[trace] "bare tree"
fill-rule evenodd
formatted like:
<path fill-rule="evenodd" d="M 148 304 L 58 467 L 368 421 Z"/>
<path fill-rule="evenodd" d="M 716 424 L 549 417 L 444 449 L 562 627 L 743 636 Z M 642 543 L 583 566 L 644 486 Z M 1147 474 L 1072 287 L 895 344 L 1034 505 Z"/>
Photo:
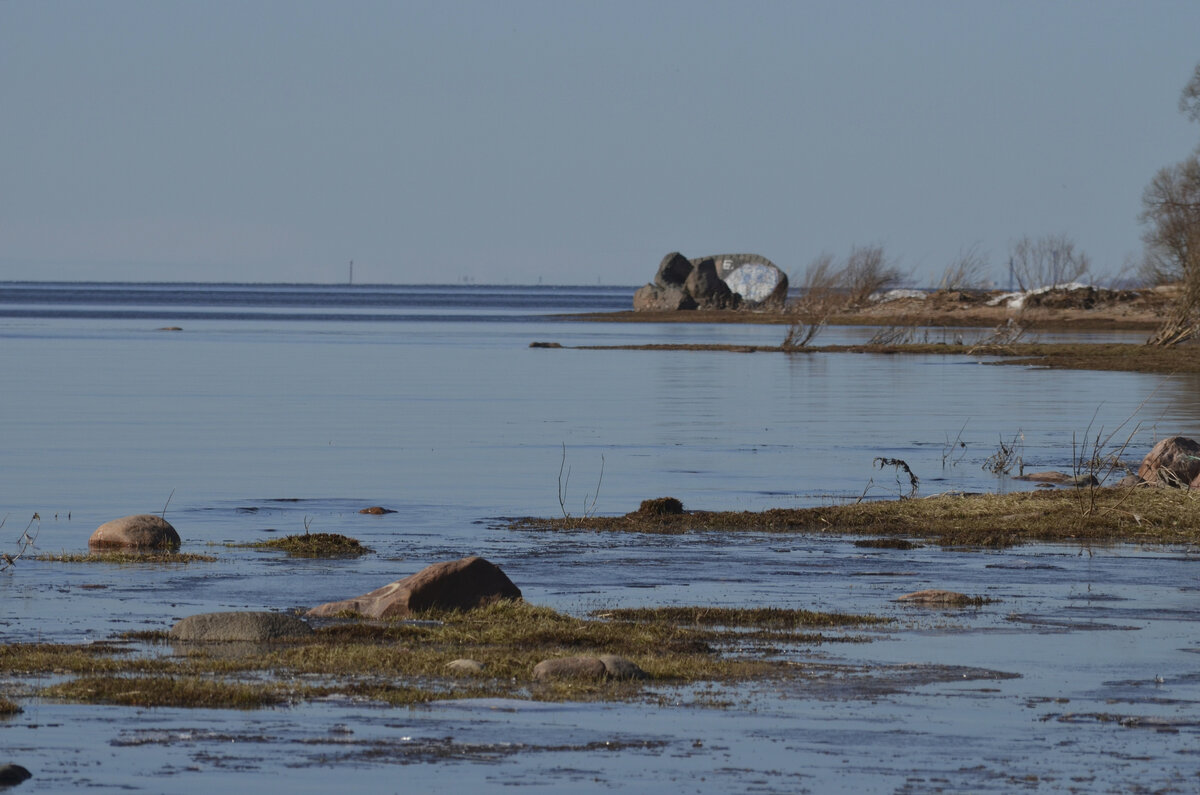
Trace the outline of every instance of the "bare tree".
<path fill-rule="evenodd" d="M 1040 287 L 1047 287 L 1070 283 L 1080 278 L 1089 271 L 1091 264 L 1090 259 L 1084 252 L 1076 250 L 1074 242 L 1065 234 L 1045 236 L 1035 239 L 1025 236 L 1010 246 L 1010 260 L 1013 274 L 1020 290 L 1025 291 Z"/>
<path fill-rule="evenodd" d="M 1178 106 L 1180 111 L 1191 121 L 1200 122 L 1200 63 L 1197 63 L 1191 78 L 1182 91 Z"/>
<path fill-rule="evenodd" d="M 1140 220 L 1145 227 L 1143 232 L 1144 252 L 1143 275 L 1158 283 L 1181 281 L 1180 293 L 1162 326 L 1147 342 L 1154 345 L 1174 344 L 1200 335 L 1200 146 L 1189 157 L 1176 164 L 1160 169 L 1143 193 Z M 1198 64 L 1181 94 L 1179 108 L 1189 119 L 1200 122 L 1200 64 Z"/>
<path fill-rule="evenodd" d="M 866 301 L 872 294 L 897 287 L 907 276 L 886 258 L 882 246 L 853 246 L 842 270 L 842 283 L 851 304 L 860 304 Z"/>
<path fill-rule="evenodd" d="M 1144 274 L 1155 283 L 1167 283 L 1186 280 L 1189 274 L 1200 269 L 1200 167 L 1200 147 L 1196 152 L 1182 162 L 1160 169 L 1143 193 L 1142 202 L 1143 208 L 1139 218 L 1145 227 L 1143 238 L 1145 246 Z"/>

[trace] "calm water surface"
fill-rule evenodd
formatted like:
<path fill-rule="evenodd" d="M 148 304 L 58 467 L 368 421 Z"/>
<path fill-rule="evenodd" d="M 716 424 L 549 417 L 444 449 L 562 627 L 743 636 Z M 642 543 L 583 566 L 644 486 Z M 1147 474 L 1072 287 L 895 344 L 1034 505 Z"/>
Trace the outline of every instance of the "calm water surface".
<path fill-rule="evenodd" d="M 410 711 L 331 702 L 249 713 L 84 707 L 29 700 L 22 715 L 0 723 L 0 750 L 36 773 L 21 791 L 118 790 L 188 792 L 285 782 L 290 791 L 322 792 L 350 781 L 365 791 L 397 791 L 397 765 L 404 765 L 404 789 L 430 790 L 446 774 L 478 789 L 533 784 L 545 790 L 860 792 L 1196 790 L 1200 646 L 1195 642 L 1198 557 L 1183 549 L 1029 547 L 1004 552 L 866 551 L 837 539 L 700 534 L 674 538 L 518 533 L 503 529 L 499 516 L 560 514 L 559 466 L 571 472 L 562 494 L 567 511 L 624 514 L 645 498 L 672 495 L 696 509 L 752 509 L 895 497 L 902 487 L 874 458 L 903 458 L 920 478 L 920 494 L 1026 488 L 982 469 L 1001 441 L 1018 443 L 1027 470 L 1071 468 L 1072 443 L 1116 433 L 1134 463 L 1159 436 L 1200 436 L 1199 379 L 996 366 L 972 357 L 585 351 L 529 348 L 533 340 L 575 345 L 671 342 L 778 344 L 781 327 L 570 322 L 560 314 L 625 309 L 632 288 L 393 287 L 0 284 L 0 436 L 4 441 L 0 551 L 8 551 L 36 511 L 39 551 L 83 551 L 94 527 L 118 515 L 166 510 L 189 551 L 217 554 L 215 565 L 104 567 L 24 561 L 0 577 L 0 641 L 79 641 L 129 629 L 164 629 L 188 614 L 223 609 L 287 609 L 363 593 L 440 560 L 478 553 L 499 564 L 533 602 L 576 613 L 607 607 L 672 604 L 761 605 L 861 611 L 901 617 L 906 628 L 861 644 L 797 651 L 797 662 L 862 664 L 862 676 L 795 693 L 748 687 L 736 709 L 466 701 Z M 357 536 L 378 554 L 354 561 L 296 561 L 222 545 L 305 529 Z M 924 586 L 983 593 L 1001 601 L 974 612 L 901 612 L 893 598 Z M 861 341 L 873 330 L 829 328 L 818 342 Z M 381 518 L 356 513 L 376 503 L 397 511 Z"/>

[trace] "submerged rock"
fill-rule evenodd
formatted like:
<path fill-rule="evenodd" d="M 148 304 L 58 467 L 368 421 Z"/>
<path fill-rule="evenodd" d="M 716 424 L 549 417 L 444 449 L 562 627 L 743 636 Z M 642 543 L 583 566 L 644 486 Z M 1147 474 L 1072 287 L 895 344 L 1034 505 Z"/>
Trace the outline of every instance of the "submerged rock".
<path fill-rule="evenodd" d="M 141 514 L 114 519 L 99 526 L 88 539 L 89 547 L 109 549 L 114 548 L 139 549 L 178 549 L 181 543 L 180 538 L 173 526 L 158 515 Z"/>
<path fill-rule="evenodd" d="M 379 506 L 373 506 L 359 510 L 359 514 L 380 515 L 395 513 L 396 511 Z"/>
<path fill-rule="evenodd" d="M 1160 440 L 1144 458 L 1137 473 L 1140 480 L 1148 484 L 1178 487 L 1187 487 L 1200 477 L 1200 444 L 1188 437 L 1176 436 Z"/>
<path fill-rule="evenodd" d="M 895 601 L 925 606 L 961 606 L 974 603 L 979 600 L 961 593 L 940 589 L 927 589 L 899 596 Z"/>
<path fill-rule="evenodd" d="M 310 616 L 332 616 L 342 613 L 354 613 L 373 618 L 404 618 L 415 612 L 434 608 L 467 610 L 504 599 L 521 599 L 521 592 L 499 567 L 480 557 L 469 557 L 435 564 L 412 575 L 358 597 L 319 605 L 306 612 Z"/>
<path fill-rule="evenodd" d="M 586 656 L 569 657 L 550 659 L 540 662 L 533 668 L 533 679 L 541 681 L 571 679 L 599 680 L 607 676 L 607 670 L 605 665 L 599 658 Z"/>
<path fill-rule="evenodd" d="M 537 664 L 533 670 L 533 678 L 540 681 L 559 680 L 596 680 L 603 679 L 630 680 L 647 678 L 646 672 L 636 664 L 626 658 L 615 655 L 603 655 L 599 657 L 578 656 L 548 659 Z"/>
<path fill-rule="evenodd" d="M 265 612 L 223 612 L 200 614 L 187 617 L 176 623 L 169 633 L 171 639 L 181 641 L 216 642 L 263 642 L 303 638 L 313 634 L 312 628 L 304 621 L 292 614 Z"/>
<path fill-rule="evenodd" d="M 1015 480 L 1020 480 L 1048 484 L 1083 486 L 1099 485 L 1098 479 L 1090 473 L 1076 476 L 1071 474 L 1055 471 L 1043 471 L 1014 477 Z"/>

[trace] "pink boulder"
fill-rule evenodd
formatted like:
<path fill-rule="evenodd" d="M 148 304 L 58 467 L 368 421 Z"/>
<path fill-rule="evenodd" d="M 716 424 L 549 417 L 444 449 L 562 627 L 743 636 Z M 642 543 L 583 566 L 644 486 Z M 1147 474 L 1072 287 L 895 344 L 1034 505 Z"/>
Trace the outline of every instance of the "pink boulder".
<path fill-rule="evenodd" d="M 172 525 L 158 515 L 140 514 L 115 519 L 98 526 L 89 539 L 89 547 L 96 548 L 151 549 L 178 549 L 181 543 L 180 537 Z"/>
<path fill-rule="evenodd" d="M 1200 475 L 1200 444 L 1189 438 L 1177 436 L 1160 440 L 1144 459 L 1138 471 L 1138 477 L 1143 482 L 1156 485 L 1183 487 L 1193 483 Z"/>
<path fill-rule="evenodd" d="M 420 611 L 431 609 L 451 609 L 468 610 L 500 600 L 521 598 L 521 592 L 497 566 L 480 557 L 468 557 L 462 559 L 434 564 L 410 576 L 358 597 L 319 605 L 306 612 L 308 616 L 325 617 L 346 613 L 353 613 L 372 618 L 403 618 Z"/>

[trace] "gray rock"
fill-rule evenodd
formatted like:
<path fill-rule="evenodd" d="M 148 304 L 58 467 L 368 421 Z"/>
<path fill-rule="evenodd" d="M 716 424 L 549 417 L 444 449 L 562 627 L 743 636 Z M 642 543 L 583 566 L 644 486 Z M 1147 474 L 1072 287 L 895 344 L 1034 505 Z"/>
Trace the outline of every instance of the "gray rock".
<path fill-rule="evenodd" d="M 536 665 L 533 670 L 533 676 L 535 680 L 543 681 L 554 680 L 598 680 L 607 677 L 607 668 L 603 661 L 595 657 L 580 656 L 544 660 Z"/>
<path fill-rule="evenodd" d="M 98 526 L 89 539 L 89 547 L 96 548 L 151 549 L 178 549 L 181 542 L 178 534 L 172 525 L 158 515 L 140 514 L 115 519 Z"/>
<path fill-rule="evenodd" d="M 635 663 L 628 659 L 617 655 L 601 655 L 598 659 L 603 663 L 608 677 L 612 679 L 625 680 L 640 680 L 648 678 L 646 672 Z"/>
<path fill-rule="evenodd" d="M 0 787 L 6 787 L 15 785 L 33 777 L 28 769 L 16 764 L 9 763 L 0 766 Z"/>
<path fill-rule="evenodd" d="M 183 619 L 176 624 L 169 633 L 172 640 L 204 642 L 263 642 L 298 639 L 312 635 L 313 630 L 306 622 L 293 615 L 271 612 L 219 612 L 191 616 Z"/>
<path fill-rule="evenodd" d="M 662 259 L 654 278 L 654 285 L 662 288 L 677 287 L 682 288 L 693 269 L 693 264 L 679 252 L 671 252 Z"/>
<path fill-rule="evenodd" d="M 669 311 L 690 310 L 698 308 L 696 302 L 682 287 L 662 287 L 652 284 L 648 284 L 635 292 L 632 308 L 636 311 Z"/>
<path fill-rule="evenodd" d="M 724 309 L 737 307 L 738 299 L 725 282 L 718 276 L 715 262 L 709 258 L 697 264 L 687 278 L 684 287 L 687 292 L 695 301 L 699 308 Z"/>
<path fill-rule="evenodd" d="M 484 671 L 487 666 L 483 663 L 476 660 L 464 658 L 460 658 L 452 661 L 446 664 L 445 668 L 452 671 L 466 673 L 480 673 Z"/>

